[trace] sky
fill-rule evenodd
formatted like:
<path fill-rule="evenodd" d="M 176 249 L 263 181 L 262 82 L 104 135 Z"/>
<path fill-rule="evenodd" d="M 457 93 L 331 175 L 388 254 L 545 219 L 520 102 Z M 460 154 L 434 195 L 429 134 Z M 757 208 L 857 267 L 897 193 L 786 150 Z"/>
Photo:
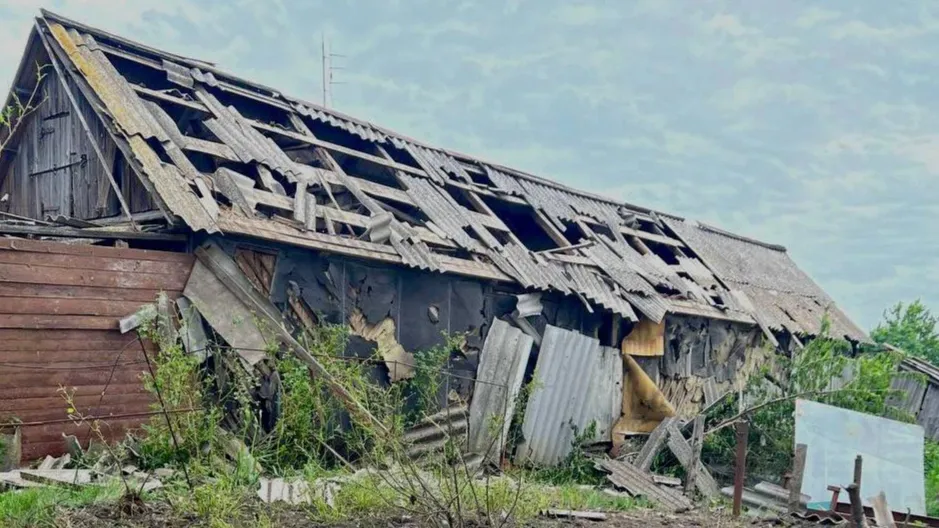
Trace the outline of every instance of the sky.
<path fill-rule="evenodd" d="M 432 144 L 467 153 L 610 197 L 703 221 L 743 235 L 786 246 L 793 257 L 861 327 L 871 328 L 889 305 L 918 298 L 939 313 L 939 97 L 939 4 L 932 2 L 857 0 L 763 2 L 692 0 L 571 1 L 551 0 L 379 0 L 338 2 L 321 0 L 48 0 L 5 0 L 0 7 L 0 88 L 9 86 L 39 6 L 162 49 L 218 63 L 222 69 L 315 102 L 322 101 L 320 37 L 325 34 L 337 59 L 331 107 Z"/>

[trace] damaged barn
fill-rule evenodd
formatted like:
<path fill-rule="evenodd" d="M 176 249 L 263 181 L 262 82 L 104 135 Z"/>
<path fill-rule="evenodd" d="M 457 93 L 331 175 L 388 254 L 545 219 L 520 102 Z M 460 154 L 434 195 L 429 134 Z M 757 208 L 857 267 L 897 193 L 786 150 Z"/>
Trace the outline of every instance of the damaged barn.
<path fill-rule="evenodd" d="M 667 417 L 691 418 L 742 387 L 750 375 L 818 333 L 827 314 L 833 336 L 857 342 L 868 339 L 782 249 L 671 215 L 589 194 L 522 172 L 435 147 L 224 73 L 209 63 L 160 51 L 43 11 L 37 20 L 13 89 L 41 91 L 45 100 L 25 120 L 0 157 L 1 233 L 10 236 L 55 239 L 42 247 L 62 246 L 69 238 L 97 246 L 128 245 L 177 263 L 172 288 L 154 282 L 149 289 L 171 291 L 190 353 L 204 355 L 213 340 L 237 351 L 242 364 L 263 380 L 257 394 L 276 419 L 277 378 L 265 364 L 270 347 L 290 350 L 318 376 L 329 376 L 297 338 L 303 330 L 330 323 L 349 327 L 348 356 L 376 359 L 373 381 L 387 386 L 411 378 L 423 351 L 443 345 L 451 335 L 465 336 L 440 373 L 448 380 L 436 406 L 457 409 L 470 446 L 501 445 L 520 463 L 551 465 L 566 457 L 575 438 L 590 430 L 594 441 L 618 448 L 631 436 L 649 434 Z M 15 241 L 0 247 L 0 294 L 7 297 L 41 297 L 28 283 L 48 285 L 43 295 L 81 297 L 88 292 L 55 292 L 51 285 L 82 286 L 54 270 L 25 279 L 8 271 L 24 249 Z M 25 321 L 13 315 L 10 303 L 0 303 L 4 333 L 32 328 L 51 333 L 86 330 L 82 303 Z M 142 299 L 138 294 L 122 313 L 95 313 L 97 330 L 110 333 L 116 347 Z M 29 422 L 39 407 L 5 404 L 5 415 Z M 337 382 L 333 392 L 354 412 L 366 413 Z M 61 381 L 92 390 L 101 380 L 71 377 Z M 505 439 L 516 415 L 522 438 L 510 447 Z M 52 442 L 28 450 L 32 457 L 57 451 Z M 0 377 L 0 400 L 17 393 L 4 390 L 12 378 Z M 534 380 L 530 395 L 514 410 L 516 397 Z M 502 428 L 486 429 L 492 416 L 502 419 Z M 141 288 L 118 280 L 116 290 Z M 133 263 L 121 272 L 140 273 Z M 98 248 L 102 255 L 124 248 Z M 91 397 L 83 411 L 96 411 Z"/>

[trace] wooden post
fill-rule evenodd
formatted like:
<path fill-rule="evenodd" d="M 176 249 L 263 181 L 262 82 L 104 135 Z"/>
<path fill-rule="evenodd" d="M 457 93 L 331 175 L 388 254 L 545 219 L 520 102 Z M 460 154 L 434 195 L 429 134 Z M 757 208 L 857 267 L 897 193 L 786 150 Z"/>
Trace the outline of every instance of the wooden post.
<path fill-rule="evenodd" d="M 704 425 L 704 415 L 698 415 L 694 421 L 692 440 L 692 455 L 691 462 L 689 466 L 694 471 L 696 471 L 701 455 L 703 441 Z M 686 495 L 691 493 L 695 485 L 695 481 L 694 474 L 687 476 L 684 485 L 684 491 Z"/>
<path fill-rule="evenodd" d="M 733 516 L 738 518 L 741 512 L 744 483 L 746 468 L 746 456 L 749 426 L 748 421 L 742 420 L 736 424 L 736 458 L 734 482 L 733 509 Z"/>
<path fill-rule="evenodd" d="M 855 460 L 853 481 L 860 490 L 862 482 L 862 455 L 858 454 Z"/>
<path fill-rule="evenodd" d="M 866 525 L 862 500 L 860 496 L 860 490 L 856 483 L 852 483 L 846 488 L 849 496 L 851 507 L 851 528 L 866 528 Z"/>
<path fill-rule="evenodd" d="M 791 514 L 800 510 L 801 496 L 801 490 L 807 452 L 807 444 L 796 444 L 791 477 L 789 483 L 789 494 L 788 509 Z"/>
<path fill-rule="evenodd" d="M 860 454 L 856 456 L 854 468 L 854 482 L 847 487 L 851 507 L 852 525 L 855 528 L 866 528 L 867 525 L 864 512 L 863 502 L 861 498 L 861 491 L 862 457 Z"/>

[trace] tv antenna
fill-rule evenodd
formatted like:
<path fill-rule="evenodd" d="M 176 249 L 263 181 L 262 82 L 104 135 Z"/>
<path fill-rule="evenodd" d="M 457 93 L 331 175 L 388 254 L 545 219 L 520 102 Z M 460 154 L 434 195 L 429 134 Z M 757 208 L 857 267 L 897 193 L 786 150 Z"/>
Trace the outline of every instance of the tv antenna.
<path fill-rule="evenodd" d="M 333 100 L 333 85 L 345 84 L 345 82 L 336 80 L 334 73 L 338 70 L 344 70 L 345 68 L 341 66 L 335 66 L 333 63 L 335 58 L 345 58 L 345 55 L 331 52 L 326 36 L 324 31 L 321 38 L 322 80 L 322 103 L 323 107 L 329 107 Z"/>

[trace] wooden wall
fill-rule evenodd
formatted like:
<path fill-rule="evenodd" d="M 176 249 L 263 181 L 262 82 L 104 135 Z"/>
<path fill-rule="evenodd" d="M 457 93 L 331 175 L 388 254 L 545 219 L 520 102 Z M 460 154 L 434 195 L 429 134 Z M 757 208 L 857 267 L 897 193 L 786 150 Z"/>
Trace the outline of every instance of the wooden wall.
<path fill-rule="evenodd" d="M 153 203 L 117 149 L 99 118 L 70 80 L 71 90 L 94 139 L 89 138 L 57 75 L 50 71 L 41 86 L 41 103 L 24 125 L 16 145 L 16 155 L 0 186 L 1 191 L 9 194 L 9 202 L 0 206 L 7 212 L 38 219 L 48 216 L 64 215 L 84 219 L 100 218 L 119 214 L 119 204 L 109 184 L 104 167 L 92 145 L 97 144 L 128 202 L 132 204 L 132 213 L 153 209 Z"/>
<path fill-rule="evenodd" d="M 0 423 L 8 423 L 14 418 L 27 424 L 22 427 L 24 459 L 61 454 L 64 448 L 62 433 L 77 434 L 85 446 L 89 431 L 67 422 L 66 402 L 57 391 L 61 386 L 75 391 L 77 410 L 87 415 L 105 416 L 106 430 L 112 438 L 119 438 L 128 427 L 134 427 L 147 420 L 146 416 L 125 417 L 124 415 L 149 412 L 151 400 L 141 384 L 141 375 L 147 368 L 136 334 L 122 335 L 117 328 L 119 319 L 134 312 L 143 304 L 153 302 L 161 290 L 173 298 L 179 297 L 194 263 L 191 255 L 145 250 L 72 245 L 50 242 L 4 239 L 0 241 Z"/>

